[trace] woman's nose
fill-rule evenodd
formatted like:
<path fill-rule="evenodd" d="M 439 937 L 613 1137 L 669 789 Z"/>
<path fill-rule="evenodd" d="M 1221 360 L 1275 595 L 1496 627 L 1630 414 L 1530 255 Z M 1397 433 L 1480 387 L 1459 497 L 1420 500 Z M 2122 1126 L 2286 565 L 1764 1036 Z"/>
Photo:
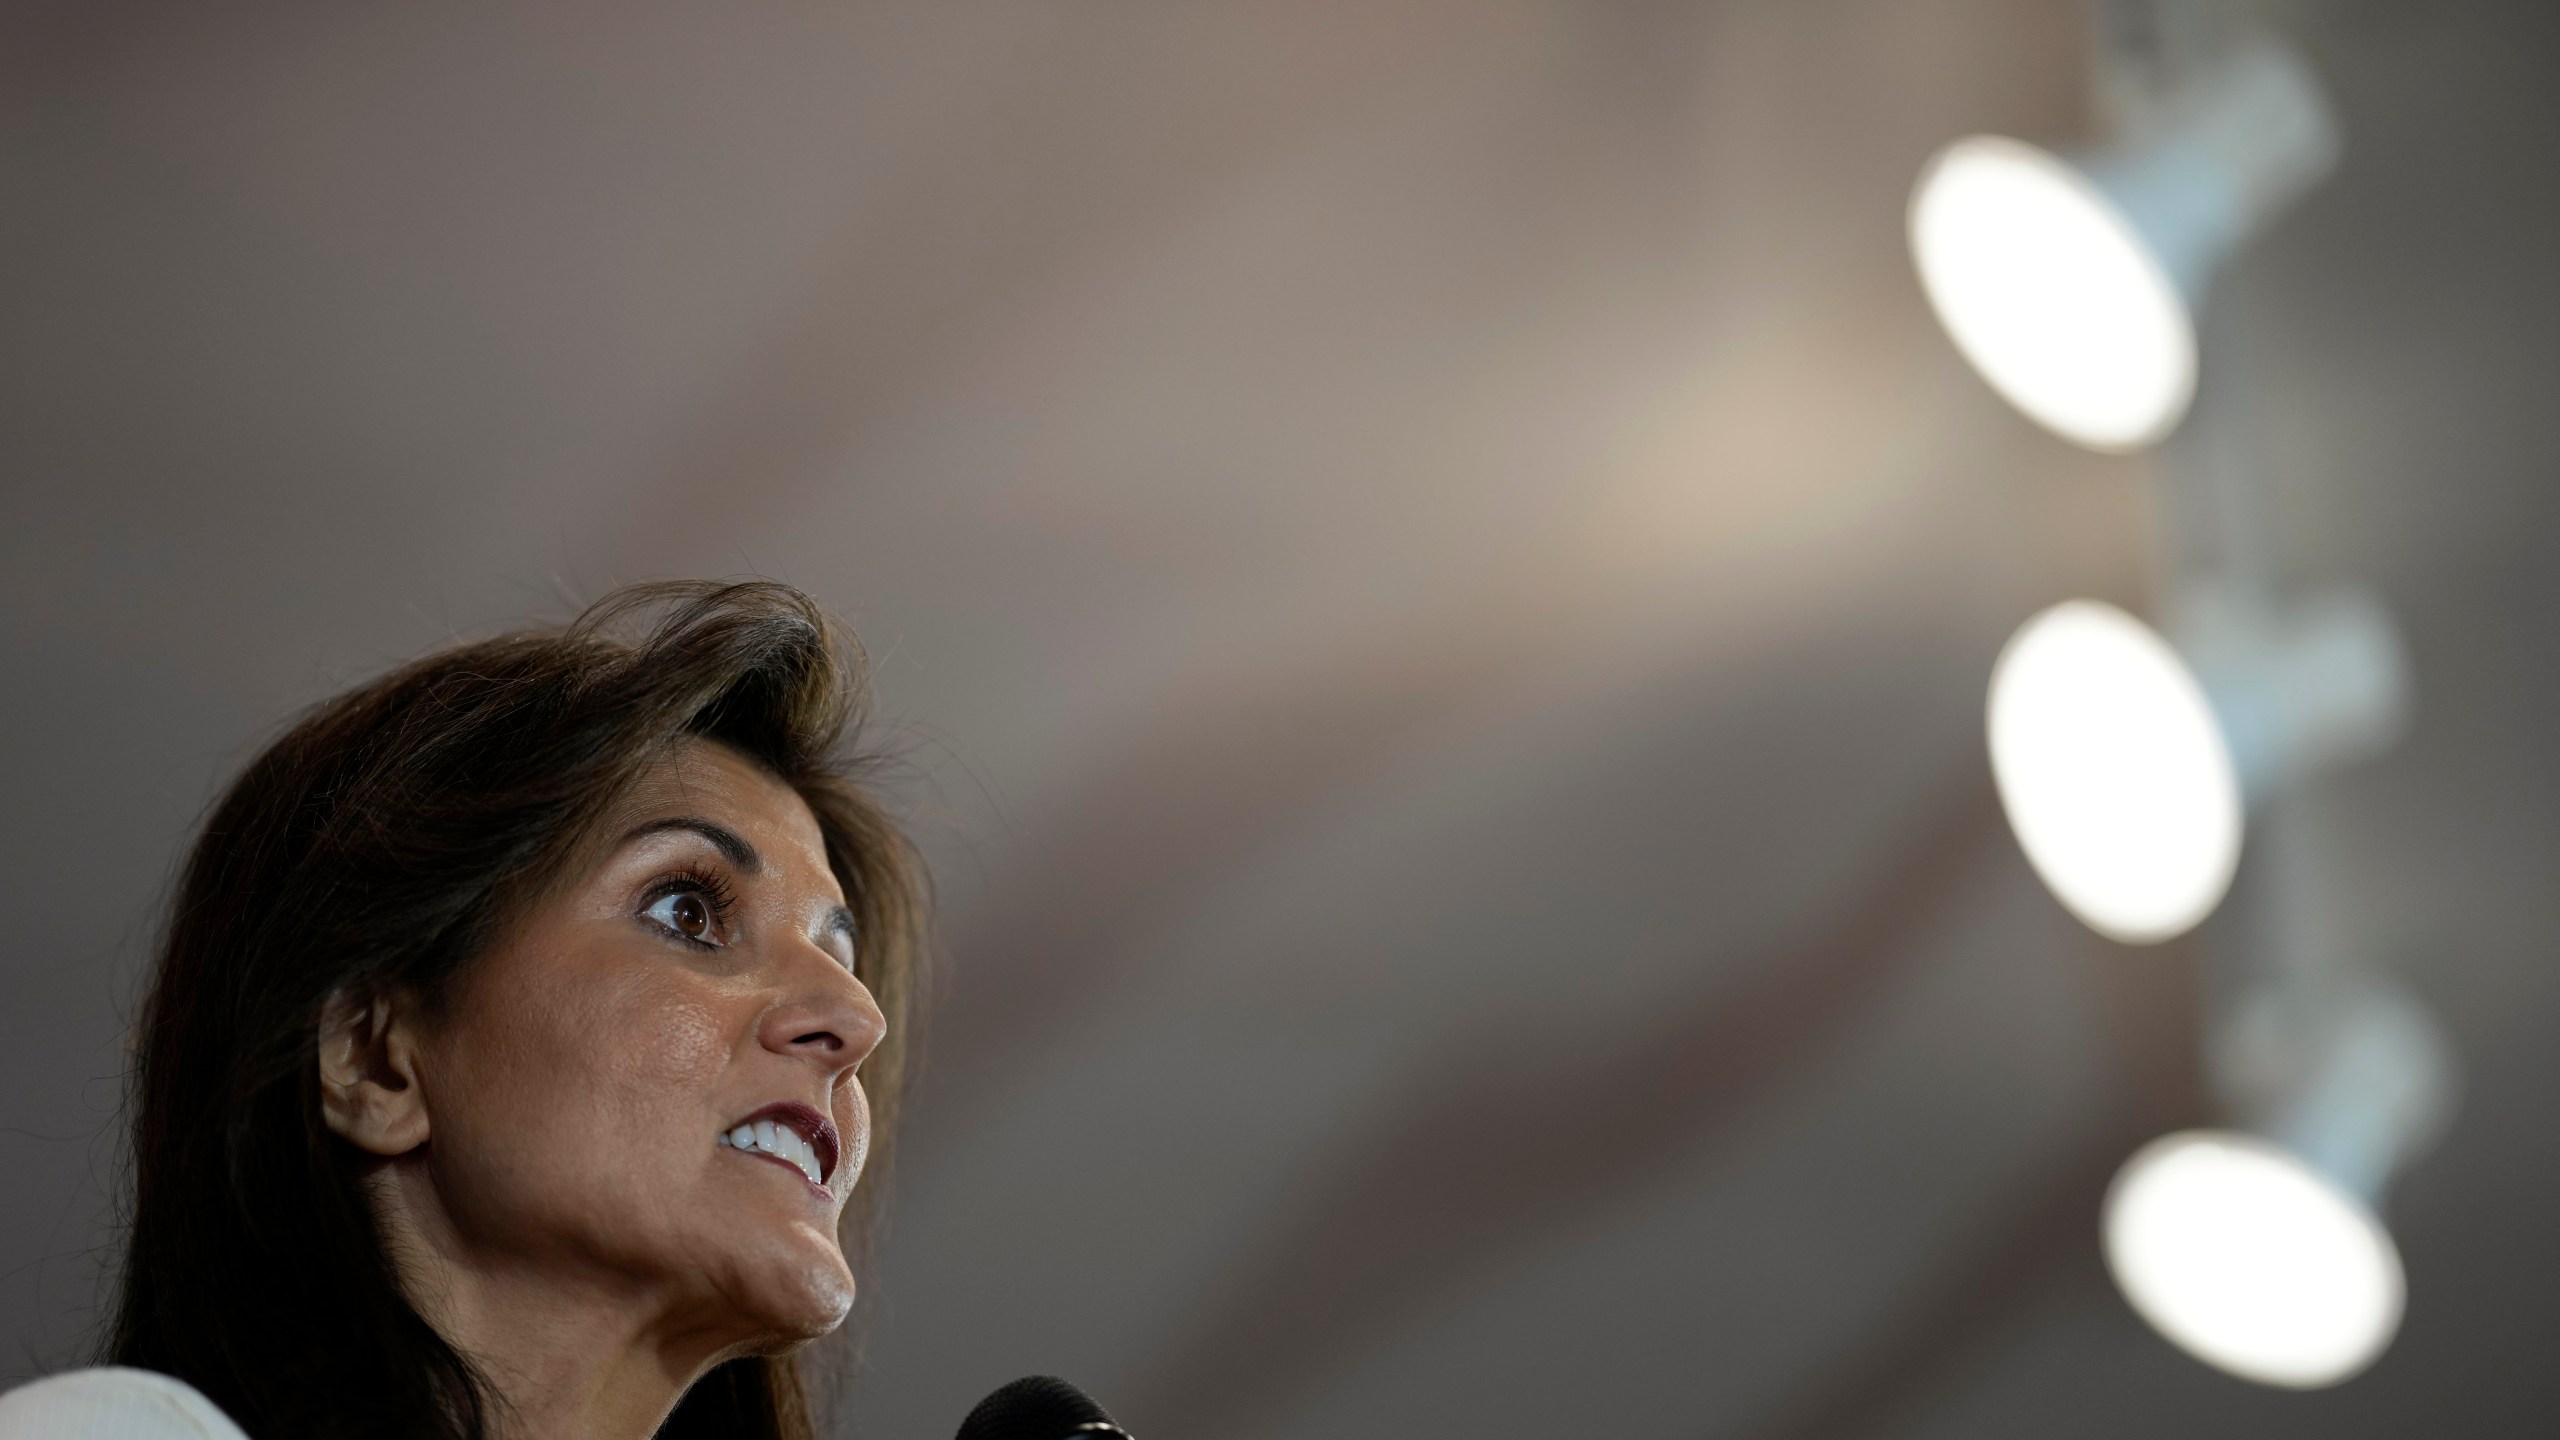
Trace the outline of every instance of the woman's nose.
<path fill-rule="evenodd" d="M 768 1011 L 760 1023 L 758 1039 L 769 1051 L 806 1059 L 836 1073 L 856 1067 L 885 1037 L 886 1019 L 866 986 L 823 951 L 813 946 L 806 957 L 796 957 L 791 967 L 792 998 Z"/>

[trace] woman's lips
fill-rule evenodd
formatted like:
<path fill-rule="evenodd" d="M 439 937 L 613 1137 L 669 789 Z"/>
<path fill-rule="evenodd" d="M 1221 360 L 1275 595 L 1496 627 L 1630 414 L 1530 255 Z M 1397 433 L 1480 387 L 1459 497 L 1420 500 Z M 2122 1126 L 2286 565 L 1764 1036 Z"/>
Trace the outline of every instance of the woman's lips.
<path fill-rule="evenodd" d="M 732 1123 L 718 1138 L 718 1144 L 789 1166 L 821 1191 L 835 1172 L 842 1147 L 834 1123 L 816 1109 L 800 1102 L 777 1102 L 763 1107 Z"/>

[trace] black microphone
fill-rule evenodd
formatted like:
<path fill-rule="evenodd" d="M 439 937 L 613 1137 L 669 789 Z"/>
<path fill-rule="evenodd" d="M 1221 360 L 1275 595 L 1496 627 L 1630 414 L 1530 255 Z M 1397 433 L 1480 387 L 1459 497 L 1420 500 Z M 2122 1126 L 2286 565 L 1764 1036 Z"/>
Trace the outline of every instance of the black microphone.
<path fill-rule="evenodd" d="M 961 1423 L 956 1440 L 1116 1440 L 1129 1440 L 1129 1436 L 1097 1403 L 1071 1384 L 1051 1376 L 1027 1376 L 999 1388 L 980 1401 Z"/>

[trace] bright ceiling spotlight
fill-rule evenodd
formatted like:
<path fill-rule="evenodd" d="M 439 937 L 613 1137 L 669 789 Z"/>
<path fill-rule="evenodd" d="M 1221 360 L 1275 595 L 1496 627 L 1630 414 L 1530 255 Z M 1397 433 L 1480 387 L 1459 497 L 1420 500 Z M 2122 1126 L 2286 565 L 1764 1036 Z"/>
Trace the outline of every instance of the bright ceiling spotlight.
<path fill-rule="evenodd" d="M 2296 973 L 2243 994 L 2215 1028 L 2210 1052 L 2216 1090 L 2250 1120 L 2252 1132 L 2186 1131 L 2151 1142 L 2122 1166 L 2105 1203 L 2103 1233 L 2108 1265 L 2128 1301 L 2162 1335 L 2207 1363 L 2260 1383 L 2301 1389 L 2339 1383 L 2370 1365 L 2392 1341 L 2401 1317 L 2405 1285 L 2400 1256 L 2376 1213 L 2384 1186 L 2440 1131 L 2453 1103 L 2454 1058 L 2439 1029 L 2401 989 L 2380 979 Z"/>
<path fill-rule="evenodd" d="M 2358 592 L 2337 592 L 2275 614 L 2200 598 L 2180 648 L 2114 605 L 2086 600 L 2065 601 L 2031 619 L 2010 639 L 1993 668 L 1987 707 L 1989 755 L 2004 810 L 2032 866 L 2066 909 L 2101 934 L 2126 943 L 2149 944 L 2175 937 L 2211 914 L 2231 884 L 2241 850 L 2246 806 L 2307 773 L 2381 752 L 2395 739 L 2406 718 L 2408 679 L 2400 641 L 2381 606 Z"/>
<path fill-rule="evenodd" d="M 2234 1132 L 2187 1131 L 2153 1141 L 2119 1171 L 2105 1203 L 2103 1231 L 2108 1266 L 2130 1303 L 2157 1331 L 2199 1359 L 2247 1379 L 2282 1387 L 2313 1388 L 2337 1383 L 2364 1369 L 2389 1345 L 2401 1319 L 2405 1283 L 2399 1255 L 2388 1233 L 2363 1202 L 2310 1166 L 2272 1143 Z"/>
<path fill-rule="evenodd" d="M 2126 144 L 2070 159 L 2010 137 L 1974 136 L 1956 141 L 1927 163 L 1914 190 L 1907 221 L 1912 252 L 1930 303 L 1959 349 L 1995 390 L 2046 428 L 2094 450 L 2122 452 L 2150 445 L 2176 427 L 2193 398 L 2197 368 L 2194 312 L 2221 260 L 2334 166 L 2338 150 L 2334 120 L 2305 65 L 2270 40 L 2237 48 L 2197 81 L 2160 102 L 2155 120 Z"/>
<path fill-rule="evenodd" d="M 2238 861 L 2243 821 L 2241 782 L 2204 689 L 2169 644 L 2140 621 L 2113 606 L 2086 600 L 2059 604 L 2029 621 L 2009 642 L 1994 667 L 1988 705 L 1989 753 L 2004 809 L 2034 869 L 2068 910 L 2100 933 L 2128 943 L 2152 943 L 2181 933 L 2209 914 L 2227 889 Z"/>
<path fill-rule="evenodd" d="M 2081 171 L 2042 148 L 1994 135 L 1957 140 L 1930 162 L 1915 193 L 1908 221 L 1911 246 L 1928 296 L 1957 347 L 1998 393 L 2043 425 L 2094 450 L 2124 451 L 2150 444 L 2171 429 L 2192 400 L 2196 369 L 2196 341 L 2184 298 L 2127 220 Z"/>

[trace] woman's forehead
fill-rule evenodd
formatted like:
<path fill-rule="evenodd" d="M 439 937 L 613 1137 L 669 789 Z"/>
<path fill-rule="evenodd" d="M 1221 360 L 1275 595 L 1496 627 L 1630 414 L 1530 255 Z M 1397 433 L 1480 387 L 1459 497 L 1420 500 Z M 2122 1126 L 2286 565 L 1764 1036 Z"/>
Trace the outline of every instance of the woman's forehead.
<path fill-rule="evenodd" d="M 692 817 L 716 822 L 748 838 L 761 851 L 786 851 L 824 869 L 825 840 L 811 809 L 792 787 L 734 749 L 712 741 L 690 737 L 671 748 L 636 779 L 616 809 L 615 835 L 667 818 Z"/>

